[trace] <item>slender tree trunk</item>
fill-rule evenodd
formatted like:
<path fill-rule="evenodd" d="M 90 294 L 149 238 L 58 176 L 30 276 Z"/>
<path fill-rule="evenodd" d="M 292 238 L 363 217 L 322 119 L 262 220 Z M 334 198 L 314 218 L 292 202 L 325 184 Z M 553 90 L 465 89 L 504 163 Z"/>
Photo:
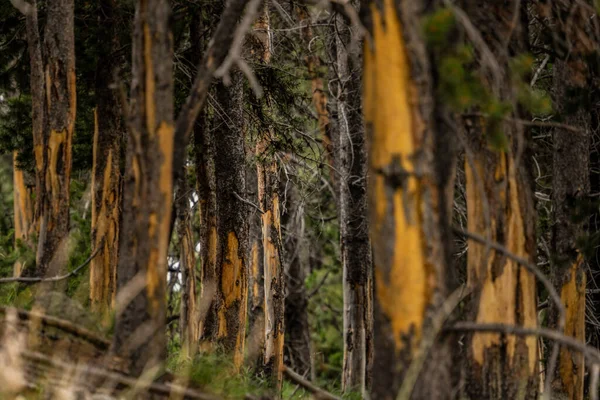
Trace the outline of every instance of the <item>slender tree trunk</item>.
<path fill-rule="evenodd" d="M 345 392 L 356 390 L 364 394 L 369 390 L 373 355 L 373 326 L 372 315 L 373 307 L 372 292 L 373 291 L 371 245 L 368 233 L 367 200 L 366 180 L 367 176 L 367 158 L 360 97 L 361 83 L 360 51 L 355 33 L 339 15 L 337 21 L 337 66 L 340 79 L 341 94 L 338 99 L 338 119 L 340 147 L 339 152 L 340 188 L 340 227 L 341 257 L 343 272 L 344 318 L 344 360 L 342 378 L 342 387 Z"/>
<path fill-rule="evenodd" d="M 485 127 L 480 119 L 466 119 L 465 124 L 469 148 L 465 163 L 468 230 L 479 234 L 494 242 L 500 243 L 513 253 L 535 264 L 536 249 L 535 228 L 536 219 L 525 132 L 515 122 L 504 122 L 499 131 L 506 136 L 508 144 L 505 149 L 492 149 L 487 141 Z M 467 337 L 466 389 L 471 398 L 505 399 L 510 398 L 535 399 L 538 395 L 538 341 L 533 337 L 504 336 L 497 334 L 474 334 Z M 473 295 L 472 304 L 475 321 L 481 323 L 499 323 L 537 328 L 537 298 L 535 277 L 517 263 L 481 244 L 470 242 L 467 256 L 468 284 L 475 288 L 482 287 Z M 509 71 L 509 55 L 526 51 L 528 40 L 526 2 L 511 2 L 499 1 L 483 2 L 467 1 L 464 8 L 474 24 L 483 28 L 482 34 L 500 67 L 499 76 L 489 77 L 489 91 L 500 100 L 512 103 L 515 118 L 526 117 L 516 108 L 514 86 Z"/>
<path fill-rule="evenodd" d="M 26 185 L 25 178 L 25 174 L 23 170 L 19 169 L 17 161 L 18 151 L 13 152 L 13 200 L 14 222 L 14 226 L 15 246 L 19 240 L 25 244 L 29 243 L 29 236 L 33 221 L 33 215 L 32 192 L 30 188 Z M 20 260 L 17 260 L 14 265 L 14 276 L 20 276 L 24 266 Z"/>
<path fill-rule="evenodd" d="M 66 263 L 68 255 L 69 211 L 72 143 L 76 110 L 75 54 L 74 41 L 74 0 L 57 0 L 47 3 L 46 23 L 43 50 L 44 55 L 45 101 L 44 108 L 46 117 L 44 123 L 43 169 L 46 187 L 41 199 L 40 230 L 38 240 L 37 263 L 37 275 L 41 276 L 49 272 L 57 273 Z"/>
<path fill-rule="evenodd" d="M 192 232 L 191 217 L 191 213 L 189 201 L 189 193 L 187 181 L 187 174 L 183 173 L 179 180 L 175 196 L 176 200 L 177 220 L 177 233 L 179 240 L 179 268 L 181 272 L 182 282 L 180 319 L 180 327 L 182 342 L 188 355 L 195 353 L 195 347 L 199 339 L 199 330 L 198 311 L 196 291 L 196 263 L 194 251 L 194 241 Z"/>
<path fill-rule="evenodd" d="M 138 0 L 134 24 L 131 129 L 127 150 L 126 172 L 123 194 L 123 221 L 117 277 L 117 291 L 129 293 L 133 298 L 126 304 L 118 305 L 113 351 L 128 361 L 131 374 L 140 375 L 145 368 L 156 367 L 165 360 L 166 352 L 165 326 L 166 304 L 166 275 L 173 187 L 173 125 L 172 36 L 169 30 L 170 7 L 168 0 Z"/>
<path fill-rule="evenodd" d="M 90 300 L 94 309 L 105 312 L 112 308 L 116 289 L 116 270 L 118 262 L 120 225 L 121 219 L 121 148 L 124 130 L 121 106 L 116 90 L 111 87 L 119 69 L 120 59 L 116 54 L 120 48 L 117 35 L 116 4 L 114 0 L 103 0 L 100 5 L 99 24 L 110 39 L 101 38 L 99 42 L 99 56 L 96 74 L 96 91 L 97 107 L 95 111 L 95 126 L 93 150 L 92 183 L 92 249 L 102 248 L 90 263 Z"/>
<path fill-rule="evenodd" d="M 276 162 L 268 160 L 264 165 L 259 163 L 257 167 L 258 179 L 259 206 L 263 212 L 262 217 L 262 236 L 264 263 L 264 294 L 265 320 L 264 368 L 279 392 L 282 388 L 283 370 L 284 336 L 284 313 L 285 301 L 283 272 L 281 260 L 282 245 L 281 238 L 281 226 L 279 196 L 279 185 Z M 263 155 L 268 147 L 266 139 L 258 143 L 256 150 L 257 155 Z"/>
<path fill-rule="evenodd" d="M 311 80 L 312 100 L 317 116 L 317 123 L 328 166 L 328 169 L 332 183 L 335 188 L 337 180 L 335 170 L 335 151 L 333 141 L 328 108 L 328 99 L 322 77 L 319 74 L 319 69 L 321 65 L 318 54 L 315 49 L 311 49 L 313 34 L 312 24 L 308 9 L 306 5 L 298 5 L 296 10 L 301 25 L 302 23 L 302 37 L 304 42 L 307 47 L 308 54 L 305 59 L 306 64 L 309 76 Z"/>
<path fill-rule="evenodd" d="M 32 0 L 29 14 L 26 15 L 26 29 L 27 33 L 28 49 L 30 60 L 30 88 L 32 100 L 32 125 L 35 162 L 36 200 L 34 206 L 34 213 L 32 226 L 30 228 L 31 232 L 39 235 L 43 201 L 45 197 L 45 184 L 44 161 L 46 142 L 44 136 L 44 73 L 41 50 L 40 34 L 38 24 L 38 16 L 36 0 Z"/>
<path fill-rule="evenodd" d="M 374 353 L 372 399 L 395 399 L 421 343 L 430 332 L 433 317 L 454 285 L 449 261 L 451 252 L 448 211 L 452 202 L 451 194 L 453 157 L 450 149 L 441 145 L 448 129 L 439 125 L 433 88 L 430 64 L 421 34 L 420 20 L 424 2 L 384 0 L 365 4 L 364 21 L 371 34 L 364 47 L 364 115 L 370 152 L 369 171 L 369 216 L 374 259 L 375 292 L 374 301 Z M 413 399 L 451 399 L 455 369 L 452 365 L 453 348 L 443 339 L 431 352 L 431 359 L 426 364 L 412 394 Z"/>
<path fill-rule="evenodd" d="M 591 101 L 589 88 L 593 85 L 592 68 L 588 66 L 587 58 L 597 51 L 597 44 L 590 34 L 591 30 L 589 23 L 592 19 L 588 9 L 575 6 L 573 1 L 551 2 L 556 34 L 568 41 L 570 47 L 564 48 L 557 44 L 552 47 L 557 49 L 560 56 L 554 63 L 554 109 L 563 122 L 580 130 L 576 132 L 560 129 L 554 131 L 553 203 L 554 219 L 552 243 L 554 252 L 554 264 L 553 279 L 566 310 L 565 333 L 585 343 L 586 275 L 583 255 L 579 251 L 577 242 L 584 235 L 585 205 L 590 188 L 589 170 L 590 158 Z M 557 374 L 553 379 L 553 389 L 565 399 L 574 400 L 583 400 L 585 367 L 583 355 L 561 347 Z"/>
<path fill-rule="evenodd" d="M 305 236 L 304 209 L 297 186 L 292 182 L 289 186 L 286 195 L 286 211 L 282 216 L 282 223 L 284 230 L 285 268 L 286 289 L 285 304 L 285 353 L 288 365 L 295 371 L 304 376 L 311 376 L 312 368 L 312 359 L 310 333 L 308 318 L 308 297 L 306 291 L 305 281 L 308 268 L 309 244 Z M 282 187 L 287 185 L 282 183 Z"/>
<path fill-rule="evenodd" d="M 233 354 L 234 364 L 238 367 L 242 365 L 244 354 L 248 288 L 248 233 L 247 208 L 241 204 L 237 197 L 246 193 L 245 170 L 243 95 L 243 85 L 241 73 L 233 72 L 231 87 L 226 87 L 222 84 L 217 84 L 217 98 L 221 113 L 215 141 L 215 156 L 217 215 L 217 248 L 216 273 L 218 284 L 216 288 L 216 297 L 218 328 L 217 337 L 224 350 Z"/>

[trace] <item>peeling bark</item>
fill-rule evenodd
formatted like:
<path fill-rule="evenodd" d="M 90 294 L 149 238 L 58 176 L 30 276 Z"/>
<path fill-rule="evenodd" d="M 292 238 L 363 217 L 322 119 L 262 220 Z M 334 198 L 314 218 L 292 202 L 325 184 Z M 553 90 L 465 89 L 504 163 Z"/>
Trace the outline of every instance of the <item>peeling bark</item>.
<path fill-rule="evenodd" d="M 116 56 L 119 46 L 115 16 L 116 4 L 114 0 L 103 0 L 100 5 L 99 23 L 110 37 L 109 41 L 102 38 L 99 42 L 99 58 L 96 73 L 96 95 L 97 107 L 95 111 L 95 126 L 93 150 L 92 183 L 92 249 L 102 248 L 90 263 L 90 299 L 94 310 L 102 312 L 109 312 L 113 306 L 116 288 L 116 270 L 118 262 L 120 226 L 121 218 L 121 145 L 123 140 L 124 126 L 122 122 L 122 114 L 121 105 L 116 92 L 111 86 L 120 66 L 120 58 Z"/>
<path fill-rule="evenodd" d="M 170 8 L 168 0 L 139 0 L 136 4 L 134 31 L 130 134 L 128 142 L 125 179 L 123 193 L 123 221 L 117 277 L 117 291 L 133 291 L 136 280 L 143 280 L 144 286 L 129 303 L 121 305 L 117 312 L 113 352 L 125 358 L 133 375 L 140 375 L 146 368 L 159 366 L 166 358 L 165 320 L 166 314 L 166 275 L 173 187 L 173 126 L 172 35 L 169 29 Z"/>
<path fill-rule="evenodd" d="M 69 231 L 69 210 L 72 141 L 75 122 L 76 104 L 74 30 L 74 0 L 58 0 L 47 3 L 47 20 L 43 42 L 45 95 L 44 110 L 45 117 L 43 128 L 44 141 L 42 148 L 35 144 L 36 160 L 41 159 L 45 191 L 40 193 L 40 228 L 36 261 L 37 267 L 36 275 L 43 276 L 48 272 L 57 273 L 66 265 L 67 256 L 66 242 Z M 34 140 L 37 133 L 34 128 Z M 40 157 L 39 152 L 44 153 Z M 38 106 L 36 101 L 34 107 Z"/>
<path fill-rule="evenodd" d="M 375 294 L 374 299 L 374 354 L 372 399 L 395 399 L 408 367 L 414 359 L 422 339 L 428 330 L 432 317 L 455 285 L 449 265 L 451 245 L 448 234 L 450 194 L 453 156 L 451 149 L 439 145 L 448 129 L 437 122 L 430 63 L 418 23 L 423 11 L 423 2 L 397 2 L 386 0 L 364 4 L 363 18 L 371 34 L 364 47 L 364 92 L 363 109 L 370 152 L 369 171 L 369 217 L 374 259 Z M 452 366 L 452 348 L 445 338 L 431 352 L 432 358 L 426 363 L 412 395 L 414 399 L 451 399 L 455 370 Z"/>
<path fill-rule="evenodd" d="M 523 127 L 505 120 L 501 129 L 509 144 L 506 149 L 491 149 L 487 142 L 485 127 L 480 119 L 467 118 L 464 122 L 469 147 L 474 159 L 465 161 L 468 230 L 479 234 L 494 242 L 500 243 L 513 253 L 533 263 L 536 257 L 535 212 L 531 174 L 526 137 Z M 532 337 L 507 336 L 498 334 L 472 334 L 467 336 L 466 391 L 473 398 L 505 399 L 510 398 L 535 399 L 538 395 L 539 382 L 538 341 Z M 537 295 L 535 277 L 515 262 L 483 245 L 470 241 L 467 257 L 468 284 L 482 289 L 473 296 L 471 307 L 476 323 L 501 323 L 532 328 L 537 327 Z M 526 3 L 501 1 L 479 2 L 468 0 L 463 7 L 474 24 L 485 28 L 481 34 L 500 65 L 499 76 L 489 76 L 484 73 L 490 92 L 502 101 L 511 102 L 515 118 L 526 118 L 515 105 L 516 93 L 509 70 L 509 57 L 527 50 L 528 37 Z"/>
<path fill-rule="evenodd" d="M 29 236 L 33 223 L 33 215 L 32 190 L 25 183 L 24 171 L 18 168 L 17 161 L 17 154 L 16 150 L 13 154 L 13 200 L 14 222 L 14 228 L 15 246 L 19 240 L 24 244 L 29 244 Z M 24 266 L 19 259 L 14 264 L 13 274 L 16 277 L 20 276 Z"/>
<path fill-rule="evenodd" d="M 264 349 L 263 368 L 272 381 L 279 393 L 282 387 L 283 371 L 284 336 L 284 313 L 285 301 L 283 272 L 281 260 L 282 247 L 281 242 L 281 226 L 279 202 L 279 183 L 277 173 L 277 165 L 275 161 L 266 161 L 264 165 L 259 163 L 257 167 L 259 194 L 259 205 L 262 211 L 262 236 L 264 264 L 264 292 L 265 296 L 264 303 L 265 312 Z M 268 143 L 264 140 L 257 144 L 256 155 L 264 155 Z"/>

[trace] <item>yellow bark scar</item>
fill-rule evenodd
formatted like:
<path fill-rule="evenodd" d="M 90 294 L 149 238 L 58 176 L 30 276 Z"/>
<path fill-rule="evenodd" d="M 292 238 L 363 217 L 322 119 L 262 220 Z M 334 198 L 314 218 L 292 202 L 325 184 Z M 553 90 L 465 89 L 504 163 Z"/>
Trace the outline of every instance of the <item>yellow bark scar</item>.
<path fill-rule="evenodd" d="M 583 256 L 580 254 L 577 259 L 570 267 L 570 275 L 568 281 L 564 283 L 561 289 L 561 298 L 566 310 L 566 321 L 564 333 L 569 336 L 581 341 L 585 342 L 585 312 L 586 300 L 585 296 L 586 280 L 586 275 L 582 270 Z M 585 370 L 584 357 L 581 353 L 572 351 L 563 347 L 561 350 L 559 361 L 559 373 L 562 387 L 567 393 L 569 399 L 584 399 L 584 374 Z"/>
<path fill-rule="evenodd" d="M 384 0 L 382 13 L 376 5 L 371 5 L 373 28 L 373 42 L 365 44 L 365 68 L 364 111 L 367 124 L 371 130 L 371 170 L 378 171 L 384 169 L 395 159 L 399 159 L 405 171 L 415 171 L 411 159 L 419 142 L 417 129 L 422 125 L 411 105 L 411 97 L 414 92 L 401 25 L 392 0 Z M 426 307 L 429 301 L 431 281 L 423 252 L 422 226 L 419 215 L 418 200 L 421 185 L 414 176 L 407 177 L 406 195 L 401 188 L 394 189 L 391 200 L 382 174 L 372 174 L 372 202 L 376 213 L 372 226 L 373 236 L 383 243 L 391 238 L 383 230 L 384 225 L 393 217 L 394 240 L 393 255 L 390 259 L 391 264 L 384 269 L 390 274 L 383 274 L 381 264 L 375 268 L 378 301 L 390 320 L 398 352 L 405 346 L 400 337 L 413 333 L 412 346 L 418 345 Z M 411 210 L 416 218 L 405 215 L 405 209 Z"/>

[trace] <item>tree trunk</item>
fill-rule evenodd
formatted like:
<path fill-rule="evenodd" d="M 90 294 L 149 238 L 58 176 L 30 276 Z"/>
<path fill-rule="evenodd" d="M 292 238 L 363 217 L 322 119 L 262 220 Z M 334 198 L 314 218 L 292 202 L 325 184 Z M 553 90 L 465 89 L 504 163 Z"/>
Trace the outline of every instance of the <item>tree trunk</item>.
<path fill-rule="evenodd" d="M 196 263 L 194 251 L 194 241 L 192 232 L 191 217 L 191 213 L 189 201 L 189 193 L 187 181 L 187 174 L 184 172 L 180 178 L 175 196 L 176 200 L 177 220 L 177 233 L 179 240 L 179 268 L 181 272 L 182 284 L 180 318 L 180 327 L 182 343 L 187 354 L 189 355 L 194 353 L 199 339 L 199 330 L 198 311 L 196 291 Z"/>
<path fill-rule="evenodd" d="M 105 312 L 112 310 L 116 288 L 116 269 L 118 262 L 120 225 L 121 219 L 121 148 L 124 130 L 121 106 L 116 90 L 111 87 L 120 67 L 120 58 L 116 55 L 119 50 L 119 43 L 117 35 L 116 10 L 115 0 L 103 0 L 100 5 L 99 25 L 103 27 L 110 39 L 99 41 L 99 56 L 96 74 L 96 91 L 97 107 L 95 111 L 95 126 L 93 150 L 92 183 L 92 249 L 101 248 L 90 264 L 90 298 L 93 308 L 98 311 Z"/>
<path fill-rule="evenodd" d="M 371 34 L 364 47 L 364 115 L 370 152 L 369 171 L 370 180 L 369 199 L 369 217 L 374 259 L 375 292 L 374 301 L 374 353 L 372 399 L 395 399 L 405 378 L 407 369 L 415 359 L 420 344 L 430 334 L 432 319 L 453 287 L 452 270 L 448 267 L 452 248 L 448 233 L 452 198 L 453 155 L 451 149 L 442 145 L 449 128 L 439 126 L 431 74 L 431 68 L 418 23 L 422 16 L 424 2 L 384 1 L 367 3 L 362 17 Z M 447 340 L 442 340 L 432 351 L 412 394 L 412 399 L 451 399 L 455 370 L 452 366 L 452 348 Z"/>
<path fill-rule="evenodd" d="M 18 168 L 17 157 L 18 153 L 16 150 L 13 154 L 13 199 L 14 221 L 14 227 L 15 247 L 18 241 L 28 245 L 29 241 L 29 235 L 33 222 L 33 216 L 32 193 L 31 189 L 26 185 L 24 171 Z M 17 260 L 14 265 L 14 276 L 17 277 L 21 275 L 24 266 L 20 260 Z"/>
<path fill-rule="evenodd" d="M 39 235 L 43 201 L 45 197 L 45 182 L 44 161 L 46 142 L 44 136 L 44 95 L 45 91 L 44 80 L 44 73 L 41 50 L 41 44 L 38 23 L 38 17 L 36 0 L 32 0 L 30 11 L 26 16 L 26 26 L 28 46 L 28 50 L 30 58 L 30 88 L 32 100 L 32 126 L 35 163 L 36 193 L 36 200 L 34 206 L 34 211 L 32 231 Z"/>
<path fill-rule="evenodd" d="M 265 337 L 264 352 L 264 368 L 279 393 L 281 391 L 283 375 L 284 328 L 284 312 L 285 302 L 283 272 L 281 260 L 282 245 L 281 238 L 281 227 L 279 197 L 279 186 L 276 161 L 267 160 L 265 164 L 259 163 L 257 167 L 258 179 L 259 206 L 263 212 L 262 217 L 262 232 L 264 276 Z M 267 148 L 267 138 L 257 144 L 256 155 L 264 155 Z"/>
<path fill-rule="evenodd" d="M 302 36 L 304 43 L 307 47 L 308 54 L 305 59 L 309 77 L 311 80 L 312 102 L 317 114 L 317 123 L 325 155 L 332 184 L 335 188 L 337 183 L 335 168 L 335 151 L 333 141 L 328 108 L 328 100 L 322 77 L 318 74 L 321 63 L 317 52 L 310 47 L 313 41 L 313 34 L 311 18 L 308 9 L 306 5 L 297 5 L 297 12 L 298 18 L 302 27 Z"/>
<path fill-rule="evenodd" d="M 41 195 L 40 233 L 38 238 L 37 265 L 37 276 L 44 276 L 47 272 L 56 273 L 65 265 L 68 258 L 69 208 L 72 140 L 75 121 L 76 106 L 74 28 L 74 0 L 57 0 L 47 4 L 47 21 L 45 29 L 43 50 L 44 57 L 45 95 L 44 145 L 41 149 L 45 184 L 45 190 Z"/>
<path fill-rule="evenodd" d="M 338 15 L 337 20 L 337 66 L 342 90 L 338 100 L 338 119 L 340 147 L 339 152 L 340 189 L 340 243 L 343 274 L 344 314 L 344 360 L 342 378 L 342 387 L 345 392 L 352 391 L 367 393 L 370 387 L 373 352 L 372 290 L 373 286 L 372 273 L 371 243 L 368 235 L 367 198 L 366 184 L 367 174 L 367 158 L 360 97 L 361 83 L 360 51 L 355 31 Z"/>
<path fill-rule="evenodd" d="M 114 349 L 116 354 L 123 356 L 129 363 L 131 374 L 140 375 L 145 368 L 156 367 L 165 360 L 166 352 L 165 327 L 166 303 L 166 276 L 173 183 L 173 125 L 172 36 L 169 30 L 170 7 L 168 0 L 138 0 L 136 7 L 134 30 L 132 73 L 132 95 L 131 130 L 127 150 L 126 173 L 123 194 L 123 221 L 117 277 L 117 292 L 127 291 L 133 298 L 128 303 L 119 305 L 115 330 Z"/>
<path fill-rule="evenodd" d="M 522 127 L 513 122 L 504 121 L 499 130 L 509 143 L 505 148 L 492 149 L 486 139 L 486 128 L 480 118 L 466 118 L 465 125 L 469 147 L 465 163 L 468 230 L 503 245 L 511 252 L 535 264 L 536 250 L 535 228 L 536 218 L 533 196 L 533 184 L 527 150 L 526 135 Z M 510 398 L 535 399 L 538 395 L 538 341 L 533 337 L 506 336 L 498 334 L 474 334 L 467 337 L 466 391 L 473 398 L 503 399 Z M 481 290 L 473 295 L 472 306 L 475 321 L 479 323 L 499 323 L 537 328 L 537 298 L 535 277 L 516 262 L 482 244 L 469 242 L 467 257 L 468 285 Z M 499 76 L 489 78 L 489 91 L 500 100 L 512 103 L 514 118 L 526 118 L 515 106 L 515 86 L 509 71 L 509 49 L 512 55 L 526 51 L 528 40 L 526 3 L 498 1 L 486 2 L 466 1 L 465 10 L 475 26 L 482 27 L 482 34 L 500 67 Z"/>
<path fill-rule="evenodd" d="M 243 84 L 241 72 L 232 72 L 232 84 L 228 88 L 222 84 L 217 85 L 217 100 L 221 110 L 227 110 L 226 114 L 222 112 L 216 134 L 215 147 L 216 194 L 217 205 L 217 248 L 216 271 L 217 280 L 216 299 L 218 326 L 217 338 L 225 351 L 233 354 L 234 363 L 238 368 L 242 365 L 244 354 L 248 288 L 248 233 L 247 208 L 241 204 L 237 197 L 242 195 L 246 192 L 245 165 L 243 99 Z"/>
<path fill-rule="evenodd" d="M 554 132 L 553 173 L 553 201 L 554 219 L 552 243 L 554 252 L 554 263 L 553 279 L 565 307 L 566 315 L 565 334 L 585 343 L 586 275 L 583 255 L 579 252 L 578 241 L 584 235 L 585 205 L 590 188 L 589 170 L 590 160 L 591 99 L 588 88 L 593 85 L 591 71 L 586 60 L 597 50 L 594 39 L 590 38 L 588 21 L 592 17 L 586 9 L 574 6 L 573 1 L 558 1 L 552 3 L 556 31 L 562 38 L 566 38 L 570 47 L 562 49 L 555 45 L 561 57 L 555 61 L 553 68 L 554 78 L 554 108 L 565 124 L 581 129 L 577 132 L 557 128 Z M 552 383 L 554 391 L 569 400 L 583 400 L 585 367 L 583 354 L 561 347 L 558 369 Z"/>
<path fill-rule="evenodd" d="M 297 186 L 293 182 L 288 185 L 282 184 L 281 186 L 289 186 L 285 197 L 287 201 L 286 206 L 286 211 L 282 216 L 282 224 L 284 229 L 285 269 L 286 286 L 285 307 L 285 353 L 288 365 L 302 376 L 311 376 L 312 357 L 311 348 L 310 329 L 308 319 L 308 297 L 306 291 L 305 281 L 308 268 L 309 244 L 305 235 L 304 208 Z"/>

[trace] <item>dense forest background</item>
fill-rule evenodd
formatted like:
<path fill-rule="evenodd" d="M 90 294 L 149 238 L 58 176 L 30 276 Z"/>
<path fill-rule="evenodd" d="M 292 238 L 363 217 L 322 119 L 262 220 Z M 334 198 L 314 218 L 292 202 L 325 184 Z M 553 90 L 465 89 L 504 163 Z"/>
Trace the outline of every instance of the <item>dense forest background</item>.
<path fill-rule="evenodd" d="M 600 27 L 596 0 L 305 0 L 12 0 L 0 2 L 0 398 L 355 399 L 598 399 L 600 364 L 600 235 Z"/>

